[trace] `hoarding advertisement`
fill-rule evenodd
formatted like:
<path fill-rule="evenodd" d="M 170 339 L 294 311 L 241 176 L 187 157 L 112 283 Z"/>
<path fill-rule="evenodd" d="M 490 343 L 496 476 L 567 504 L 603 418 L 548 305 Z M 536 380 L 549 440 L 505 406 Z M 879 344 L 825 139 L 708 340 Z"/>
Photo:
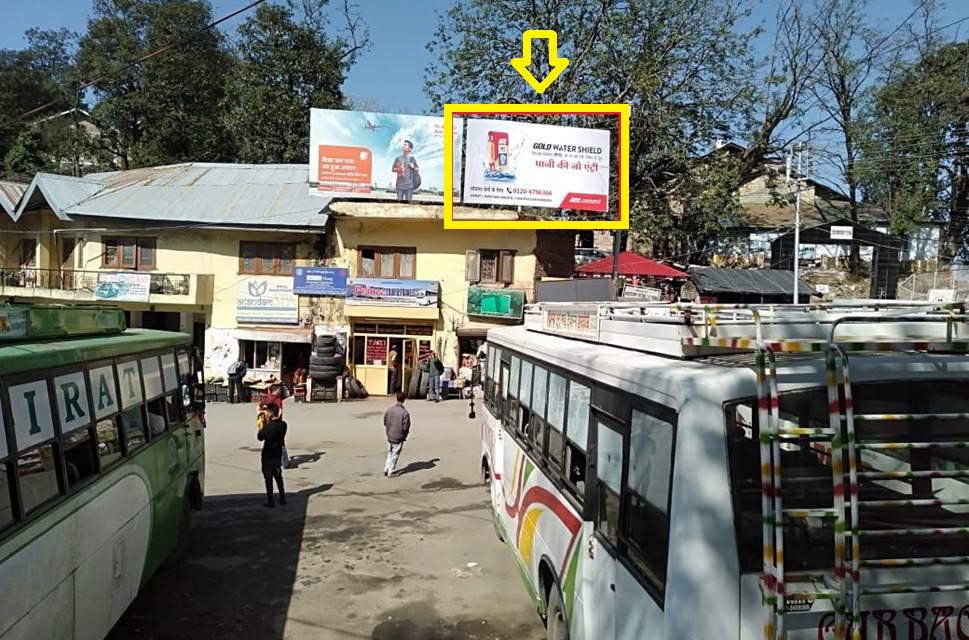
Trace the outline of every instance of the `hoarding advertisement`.
<path fill-rule="evenodd" d="M 525 296 L 523 291 L 508 289 L 492 289 L 481 287 L 469 287 L 467 305 L 467 315 L 513 319 L 522 320 Z"/>
<path fill-rule="evenodd" d="M 434 307 L 438 306 L 439 290 L 439 283 L 435 281 L 407 280 L 364 278 L 356 278 L 349 281 L 346 293 L 346 303 L 352 305 L 379 305 L 403 307 Z"/>
<path fill-rule="evenodd" d="M 432 202 L 444 202 L 444 122 L 442 117 L 319 109 L 311 109 L 310 119 L 309 185 L 311 194 L 333 196 Z M 460 174 L 460 154 L 455 154 L 454 166 L 447 168 L 454 173 Z M 461 120 L 456 118 L 453 124 L 461 131 Z"/>
<path fill-rule="evenodd" d="M 464 175 L 463 203 L 472 204 L 491 204 L 554 208 L 583 211 L 606 212 L 608 208 L 610 131 L 604 130 L 525 123 L 503 120 L 468 119 L 466 130 L 466 165 Z"/>
<path fill-rule="evenodd" d="M 346 293 L 349 269 L 340 267 L 296 267 L 294 271 L 294 278 L 293 293 L 299 295 L 344 297 Z"/>
<path fill-rule="evenodd" d="M 96 300 L 105 300 L 135 302 L 148 302 L 150 295 L 151 273 L 115 272 L 99 272 L 94 296 Z"/>
<path fill-rule="evenodd" d="M 266 276 L 262 277 L 245 277 L 238 279 L 236 287 L 236 320 L 240 323 L 282 324 L 298 324 L 298 298 L 293 290 L 294 282 L 291 276 Z"/>

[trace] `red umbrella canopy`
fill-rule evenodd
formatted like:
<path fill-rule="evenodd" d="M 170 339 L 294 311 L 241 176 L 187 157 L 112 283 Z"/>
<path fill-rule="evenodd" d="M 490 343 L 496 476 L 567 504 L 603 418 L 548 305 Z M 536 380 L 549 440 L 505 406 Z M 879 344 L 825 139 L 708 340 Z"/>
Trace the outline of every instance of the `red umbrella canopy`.
<path fill-rule="evenodd" d="M 634 252 L 624 251 L 619 254 L 619 275 L 628 276 L 639 276 L 661 278 L 678 278 L 685 279 L 690 278 L 688 274 L 659 262 L 652 260 Z M 613 257 L 611 256 L 577 267 L 576 272 L 587 274 L 613 274 Z"/>

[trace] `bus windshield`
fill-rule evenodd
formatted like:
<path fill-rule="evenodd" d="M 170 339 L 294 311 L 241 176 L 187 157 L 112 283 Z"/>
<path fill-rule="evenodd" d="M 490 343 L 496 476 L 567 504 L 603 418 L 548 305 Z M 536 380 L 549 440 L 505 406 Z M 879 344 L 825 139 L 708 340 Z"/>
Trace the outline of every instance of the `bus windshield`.
<path fill-rule="evenodd" d="M 969 547 L 969 532 L 941 536 L 900 534 L 901 529 L 955 529 L 969 526 L 969 504 L 950 504 L 969 498 L 969 477 L 866 478 L 864 472 L 903 472 L 956 471 L 969 469 L 969 449 L 943 445 L 969 442 L 969 419 L 910 420 L 898 415 L 893 419 L 856 421 L 856 440 L 860 443 L 934 443 L 942 446 L 923 448 L 863 449 L 856 451 L 859 475 L 860 527 L 864 530 L 894 530 L 898 535 L 861 538 L 862 559 L 914 558 L 957 555 Z M 759 426 L 756 398 L 727 405 L 726 416 L 734 509 L 743 572 L 759 572 L 762 564 L 762 529 Z M 967 380 L 949 380 L 873 382 L 852 385 L 855 415 L 968 413 Z M 784 509 L 832 509 L 833 497 L 830 445 L 807 437 L 784 439 L 781 445 Z M 834 518 L 809 518 L 785 521 L 785 561 L 792 570 L 832 569 L 834 561 Z M 827 388 L 823 387 L 780 394 L 781 426 L 809 428 L 829 428 Z M 868 501 L 939 500 L 942 504 L 867 504 Z"/>

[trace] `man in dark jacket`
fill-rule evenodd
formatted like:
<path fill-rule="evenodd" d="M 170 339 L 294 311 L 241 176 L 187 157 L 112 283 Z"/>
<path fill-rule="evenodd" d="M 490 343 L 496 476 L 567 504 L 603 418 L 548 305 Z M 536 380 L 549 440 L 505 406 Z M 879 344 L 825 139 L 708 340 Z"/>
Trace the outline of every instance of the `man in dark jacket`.
<path fill-rule="evenodd" d="M 274 478 L 279 492 L 279 501 L 281 505 L 286 505 L 281 461 L 287 429 L 287 423 L 280 419 L 278 407 L 273 403 L 266 407 L 271 417 L 257 435 L 258 440 L 263 441 L 263 446 L 261 456 L 261 467 L 264 478 L 267 498 L 264 506 L 271 508 L 275 506 L 273 496 L 273 482 Z"/>
<path fill-rule="evenodd" d="M 410 425 L 410 416 L 404 405 L 406 394 L 399 391 L 396 396 L 397 403 L 386 411 L 384 415 L 384 424 L 389 447 L 384 472 L 387 477 L 395 476 L 397 462 L 404 443 L 409 435 Z"/>
<path fill-rule="evenodd" d="M 227 371 L 228 383 L 228 395 L 230 403 L 236 403 L 237 397 L 239 402 L 245 402 L 244 388 L 243 381 L 247 373 L 247 366 L 245 362 L 240 359 L 230 364 Z"/>

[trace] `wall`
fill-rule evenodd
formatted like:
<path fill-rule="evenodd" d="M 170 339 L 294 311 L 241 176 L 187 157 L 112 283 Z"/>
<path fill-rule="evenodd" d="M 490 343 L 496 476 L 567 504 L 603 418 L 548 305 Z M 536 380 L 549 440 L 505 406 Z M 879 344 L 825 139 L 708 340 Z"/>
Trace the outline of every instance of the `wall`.
<path fill-rule="evenodd" d="M 571 277 L 575 267 L 575 232 L 563 230 L 539 230 L 536 237 L 535 256 L 536 260 L 535 279 L 540 279 L 544 277 Z"/>

